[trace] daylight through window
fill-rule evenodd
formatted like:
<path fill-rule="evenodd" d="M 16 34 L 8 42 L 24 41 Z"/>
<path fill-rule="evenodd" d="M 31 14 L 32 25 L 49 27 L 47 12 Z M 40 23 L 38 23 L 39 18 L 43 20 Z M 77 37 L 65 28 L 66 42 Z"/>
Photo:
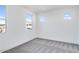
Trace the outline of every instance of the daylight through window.
<path fill-rule="evenodd" d="M 32 13 L 26 13 L 26 27 L 25 25 L 26 29 L 32 29 L 32 21 L 33 17 Z"/>
<path fill-rule="evenodd" d="M 6 6 L 2 5 L 0 5 L 0 33 L 4 33 L 6 29 L 5 30 L 6 24 Z"/>

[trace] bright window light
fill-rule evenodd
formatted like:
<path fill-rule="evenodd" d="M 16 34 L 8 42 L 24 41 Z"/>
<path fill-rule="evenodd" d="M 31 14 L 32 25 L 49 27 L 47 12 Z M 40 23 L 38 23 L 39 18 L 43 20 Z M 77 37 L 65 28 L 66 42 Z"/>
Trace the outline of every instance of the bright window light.
<path fill-rule="evenodd" d="M 72 18 L 70 13 L 68 12 L 64 12 L 64 20 L 71 20 Z"/>
<path fill-rule="evenodd" d="M 39 16 L 40 22 L 45 22 L 45 17 L 44 16 L 40 16 L 40 18 Z"/>
<path fill-rule="evenodd" d="M 25 28 L 28 29 L 32 29 L 32 23 L 33 17 L 32 13 L 26 13 L 26 21 Z"/>
<path fill-rule="evenodd" d="M 32 22 L 32 15 L 30 14 L 26 14 L 26 21 L 31 22 Z"/>
<path fill-rule="evenodd" d="M 0 5 L 0 33 L 4 33 L 5 32 L 6 24 L 6 6 L 2 5 Z"/>

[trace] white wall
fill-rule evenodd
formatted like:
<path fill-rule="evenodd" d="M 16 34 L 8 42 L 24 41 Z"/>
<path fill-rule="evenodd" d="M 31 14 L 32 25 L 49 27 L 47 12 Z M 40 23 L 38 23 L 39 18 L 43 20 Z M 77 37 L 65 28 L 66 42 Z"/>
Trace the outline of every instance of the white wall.
<path fill-rule="evenodd" d="M 77 24 L 77 42 L 79 45 L 79 6 L 77 9 L 77 19 L 78 17 Z"/>
<path fill-rule="evenodd" d="M 28 41 L 36 37 L 35 28 L 35 15 L 33 15 L 33 30 L 28 30 L 24 29 L 25 23 L 25 15 L 27 11 L 28 10 L 26 10 L 19 6 L 7 6 L 7 29 L 6 33 L 0 33 L 0 52 L 3 51 L 7 50 L 8 49 L 12 48 L 18 45 Z"/>
<path fill-rule="evenodd" d="M 67 8 L 58 9 L 53 11 L 49 11 L 46 13 L 40 13 L 39 12 L 38 17 L 40 16 L 44 16 L 45 17 L 45 21 L 44 22 L 40 22 L 38 18 L 38 27 L 40 27 L 38 31 L 39 36 L 38 34 L 38 36 L 42 38 L 45 38 L 53 40 L 62 41 L 66 42 L 75 43 L 77 44 L 77 19 L 78 21 L 77 17 L 77 13 L 79 12 L 76 12 L 77 8 L 75 7 L 67 7 L 69 8 L 65 7 Z M 69 11 L 72 17 L 72 20 L 66 21 L 64 19 L 64 13 L 65 11 Z"/>

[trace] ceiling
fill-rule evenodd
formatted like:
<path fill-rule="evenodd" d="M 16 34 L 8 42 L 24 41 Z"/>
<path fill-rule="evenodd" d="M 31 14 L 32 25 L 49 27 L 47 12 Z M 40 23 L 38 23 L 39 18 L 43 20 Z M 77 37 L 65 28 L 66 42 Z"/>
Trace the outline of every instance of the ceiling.
<path fill-rule="evenodd" d="M 40 13 L 41 12 L 45 12 L 58 9 L 60 8 L 73 7 L 75 5 L 69 5 L 71 6 L 67 5 L 24 5 L 23 7 L 28 10 L 32 11 L 33 12 Z"/>

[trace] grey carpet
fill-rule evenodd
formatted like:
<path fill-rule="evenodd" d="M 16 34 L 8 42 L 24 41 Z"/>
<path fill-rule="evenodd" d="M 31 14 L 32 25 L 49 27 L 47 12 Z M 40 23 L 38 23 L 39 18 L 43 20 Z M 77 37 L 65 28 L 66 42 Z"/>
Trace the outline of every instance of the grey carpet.
<path fill-rule="evenodd" d="M 16 47 L 9 50 L 2 52 L 5 53 L 78 53 L 79 51 L 79 45 L 70 43 L 62 42 L 51 40 L 44 39 L 40 38 L 35 38 L 37 39 L 34 39 L 28 42 Z"/>

